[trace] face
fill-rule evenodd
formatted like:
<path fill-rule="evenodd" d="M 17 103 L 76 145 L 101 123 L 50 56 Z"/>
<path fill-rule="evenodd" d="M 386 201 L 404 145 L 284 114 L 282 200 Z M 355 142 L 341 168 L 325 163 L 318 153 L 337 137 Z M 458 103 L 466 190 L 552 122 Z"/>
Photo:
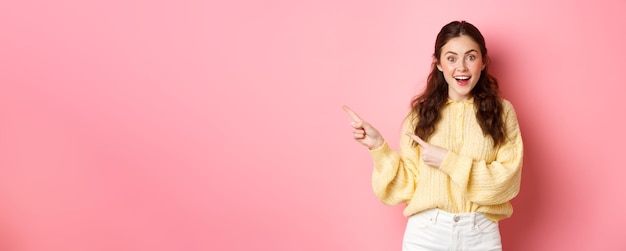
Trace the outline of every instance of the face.
<path fill-rule="evenodd" d="M 471 91 L 475 86 L 481 76 L 481 72 L 485 67 L 479 45 L 469 36 L 463 35 L 450 39 L 442 48 L 440 57 L 438 60 L 437 67 L 443 74 L 448 86 L 448 92 L 449 98 L 455 101 L 465 101 L 471 98 Z"/>

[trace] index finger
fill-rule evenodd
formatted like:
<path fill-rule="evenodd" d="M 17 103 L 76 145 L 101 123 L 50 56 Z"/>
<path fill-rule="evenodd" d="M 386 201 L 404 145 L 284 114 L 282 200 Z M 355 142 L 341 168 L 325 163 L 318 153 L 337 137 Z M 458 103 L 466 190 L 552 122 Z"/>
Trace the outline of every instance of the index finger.
<path fill-rule="evenodd" d="M 420 145 L 422 146 L 426 146 L 429 144 L 423 140 L 418 136 L 410 132 L 406 132 L 406 135 L 413 139 L 415 141 Z"/>
<path fill-rule="evenodd" d="M 353 120 L 358 122 L 363 121 L 357 114 L 348 107 L 344 105 L 343 107 L 342 107 L 344 111 L 345 111 L 351 116 Z"/>

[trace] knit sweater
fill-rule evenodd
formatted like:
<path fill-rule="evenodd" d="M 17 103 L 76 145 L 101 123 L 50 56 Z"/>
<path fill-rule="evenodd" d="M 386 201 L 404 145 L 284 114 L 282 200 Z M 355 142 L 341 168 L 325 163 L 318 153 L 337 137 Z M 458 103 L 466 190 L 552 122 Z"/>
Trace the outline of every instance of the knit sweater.
<path fill-rule="evenodd" d="M 448 153 L 439 168 L 429 166 L 420 158 L 420 147 L 412 147 L 412 140 L 403 132 L 413 132 L 415 127 L 414 123 L 415 113 L 410 113 L 404 121 L 400 143 L 399 152 L 394 151 L 386 142 L 380 147 L 370 151 L 374 164 L 372 179 L 374 193 L 385 204 L 394 206 L 405 202 L 404 216 L 410 216 L 426 209 L 437 208 L 452 213 L 482 212 L 494 222 L 511 216 L 513 209 L 510 201 L 519 193 L 523 153 L 523 143 L 515 111 L 511 103 L 503 99 L 503 116 L 506 127 L 506 141 L 498 147 L 494 147 L 491 137 L 483 133 L 476 119 L 476 111 L 472 99 L 464 102 L 456 102 L 449 100 L 442 110 L 442 116 L 427 143 L 445 148 Z"/>

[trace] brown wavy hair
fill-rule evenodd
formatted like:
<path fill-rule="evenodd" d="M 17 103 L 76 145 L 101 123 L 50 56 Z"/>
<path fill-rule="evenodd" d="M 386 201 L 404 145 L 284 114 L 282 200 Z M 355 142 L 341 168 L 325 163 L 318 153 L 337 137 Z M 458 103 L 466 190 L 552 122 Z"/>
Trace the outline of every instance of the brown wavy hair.
<path fill-rule="evenodd" d="M 427 141 L 434 132 L 436 125 L 441 118 L 441 111 L 448 99 L 448 86 L 445 80 L 442 72 L 438 70 L 437 65 L 440 59 L 442 47 L 451 39 L 462 35 L 466 35 L 473 39 L 479 46 L 482 58 L 486 66 L 482 71 L 476 86 L 472 89 L 471 94 L 474 98 L 474 105 L 476 108 L 476 118 L 481 128 L 484 135 L 488 135 L 493 139 L 494 147 L 502 144 L 505 140 L 505 127 L 503 119 L 503 109 L 497 79 L 488 73 L 488 67 L 489 59 L 484 38 L 478 29 L 473 25 L 465 21 L 454 21 L 442 27 L 436 38 L 431 71 L 427 79 L 427 83 L 425 91 L 420 95 L 415 96 L 411 101 L 412 111 L 416 115 L 414 118 L 417 122 L 414 132 L 414 134 Z M 416 142 L 413 142 L 414 146 L 418 146 Z"/>

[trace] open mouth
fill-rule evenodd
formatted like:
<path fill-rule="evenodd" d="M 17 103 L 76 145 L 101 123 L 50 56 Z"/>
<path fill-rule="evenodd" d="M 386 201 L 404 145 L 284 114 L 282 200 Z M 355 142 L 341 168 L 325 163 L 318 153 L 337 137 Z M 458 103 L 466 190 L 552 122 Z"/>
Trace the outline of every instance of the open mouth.
<path fill-rule="evenodd" d="M 471 77 L 472 76 L 454 76 L 454 78 L 460 86 L 464 86 L 468 84 Z"/>

